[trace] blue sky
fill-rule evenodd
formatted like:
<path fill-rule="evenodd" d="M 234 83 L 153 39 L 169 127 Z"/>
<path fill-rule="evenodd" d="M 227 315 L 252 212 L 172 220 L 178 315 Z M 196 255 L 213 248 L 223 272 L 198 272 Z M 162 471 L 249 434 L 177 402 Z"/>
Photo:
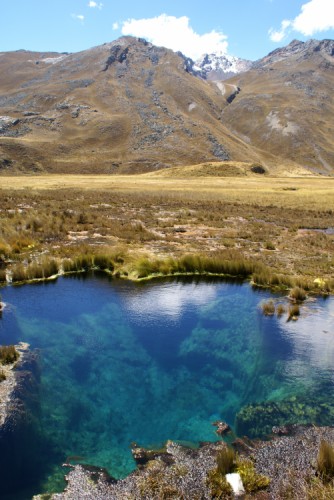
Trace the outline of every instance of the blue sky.
<path fill-rule="evenodd" d="M 124 34 L 144 37 L 156 44 L 179 50 L 194 59 L 202 53 L 220 50 L 229 54 L 253 60 L 262 57 L 279 46 L 285 45 L 295 38 L 305 41 L 310 38 L 334 38 L 334 0 L 205 0 L 201 1 L 195 0 L 125 0 L 0 0 L 0 51 L 6 51 L 23 49 L 39 51 L 76 52 L 113 40 Z"/>

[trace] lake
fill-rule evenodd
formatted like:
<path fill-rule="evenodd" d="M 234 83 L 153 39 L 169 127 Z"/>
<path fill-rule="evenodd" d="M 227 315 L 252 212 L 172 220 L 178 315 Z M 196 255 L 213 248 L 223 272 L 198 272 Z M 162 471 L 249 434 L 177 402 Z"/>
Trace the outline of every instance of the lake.
<path fill-rule="evenodd" d="M 260 307 L 261 302 L 270 298 L 279 303 L 287 303 L 287 298 L 254 289 L 247 283 L 200 279 L 154 281 L 140 284 L 109 278 L 101 274 L 85 276 L 63 277 L 54 282 L 2 288 L 1 292 L 6 308 L 0 320 L 0 344 L 9 344 L 25 341 L 38 350 L 41 373 L 35 422 L 38 439 L 28 452 L 33 465 L 35 455 L 43 465 L 35 473 L 23 474 L 8 498 L 28 498 L 31 493 L 61 490 L 64 485 L 62 464 L 67 460 L 104 467 L 116 478 L 124 477 L 135 468 L 130 448 L 133 441 L 141 446 L 158 447 L 167 439 L 177 440 L 191 444 L 219 439 L 211 422 L 222 420 L 228 422 L 237 433 L 260 436 L 273 426 L 293 421 L 310 421 L 320 424 L 334 423 L 334 299 L 309 299 L 301 308 L 301 317 L 296 321 L 287 321 L 287 316 L 264 317 Z"/>

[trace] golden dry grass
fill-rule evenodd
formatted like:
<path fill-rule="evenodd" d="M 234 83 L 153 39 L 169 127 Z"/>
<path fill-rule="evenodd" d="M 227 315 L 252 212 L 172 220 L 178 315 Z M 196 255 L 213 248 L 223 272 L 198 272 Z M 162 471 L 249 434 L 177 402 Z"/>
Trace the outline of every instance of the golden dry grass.
<path fill-rule="evenodd" d="M 200 178 L 200 183 L 197 176 L 191 177 L 167 177 L 165 171 L 162 175 L 158 172 L 133 176 L 75 175 L 7 176 L 0 177 L 0 189 L 21 190 L 25 189 L 34 190 L 57 190 L 61 189 L 100 190 L 104 191 L 115 190 L 121 192 L 127 191 L 171 194 L 180 193 L 195 199 L 218 199 L 228 203 L 238 203 L 246 205 L 272 206 L 286 208 L 301 208 L 314 211 L 319 210 L 334 210 L 334 178 L 328 177 L 302 177 L 286 178 L 260 177 L 256 175 L 252 177 L 223 177 L 209 176 Z"/>
<path fill-rule="evenodd" d="M 0 200 L 2 223 L 0 229 L 0 263 L 12 260 L 17 263 L 20 275 L 20 262 L 39 263 L 40 256 L 44 251 L 50 258 L 79 257 L 86 254 L 92 262 L 96 254 L 120 253 L 122 261 L 114 269 L 135 277 L 141 258 L 160 262 L 159 269 L 168 269 L 168 263 L 161 262 L 167 258 L 181 259 L 185 255 L 197 255 L 204 263 L 208 257 L 230 262 L 252 262 L 256 264 L 252 278 L 255 283 L 266 286 L 296 286 L 309 290 L 329 291 L 334 289 L 333 223 L 334 203 L 332 178 L 275 178 L 254 174 L 241 177 L 168 177 L 158 173 L 133 176 L 57 175 L 1 177 Z M 203 171 L 201 166 L 192 169 Z"/>

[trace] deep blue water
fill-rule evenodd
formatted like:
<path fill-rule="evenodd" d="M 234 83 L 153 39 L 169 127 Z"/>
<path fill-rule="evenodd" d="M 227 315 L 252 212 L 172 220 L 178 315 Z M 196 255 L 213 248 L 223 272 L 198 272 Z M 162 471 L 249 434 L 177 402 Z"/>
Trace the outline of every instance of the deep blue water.
<path fill-rule="evenodd" d="M 135 468 L 130 449 L 132 441 L 145 446 L 157 446 L 167 439 L 172 439 L 195 443 L 217 439 L 212 422 L 221 418 L 233 426 L 236 415 L 240 409 L 251 402 L 280 401 L 288 397 L 310 394 L 326 387 L 327 397 L 333 394 L 334 380 L 334 298 L 310 301 L 303 306 L 301 318 L 296 322 L 288 322 L 286 317 L 263 317 L 258 305 L 271 295 L 267 292 L 253 290 L 249 285 L 216 281 L 170 281 L 139 284 L 109 279 L 102 275 L 86 277 L 59 278 L 56 282 L 32 285 L 6 287 L 0 291 L 7 306 L 0 320 L 0 345 L 25 341 L 40 352 L 41 380 L 39 390 L 40 414 L 36 417 L 44 445 L 39 444 L 45 466 L 42 474 L 36 476 L 29 492 L 53 491 L 63 487 L 64 469 L 60 466 L 69 456 L 80 456 L 83 463 L 104 467 L 115 477 L 123 477 Z M 29 494 L 15 491 L 10 498 L 29 498 Z M 278 301 L 285 301 L 280 297 L 273 297 Z"/>

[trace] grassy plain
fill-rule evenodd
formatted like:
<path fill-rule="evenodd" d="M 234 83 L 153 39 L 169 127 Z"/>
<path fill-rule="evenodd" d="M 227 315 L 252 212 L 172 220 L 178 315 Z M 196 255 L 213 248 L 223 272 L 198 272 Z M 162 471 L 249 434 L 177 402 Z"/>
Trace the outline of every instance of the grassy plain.
<path fill-rule="evenodd" d="M 187 265 L 185 270 L 204 271 L 208 257 L 221 261 L 246 262 L 249 273 L 260 284 L 285 284 L 323 291 L 333 291 L 334 287 L 334 195 L 334 178 L 312 177 L 293 177 L 277 178 L 255 174 L 230 177 L 195 175 L 187 176 L 187 167 L 176 172 L 167 171 L 131 176 L 73 175 L 56 175 L 0 177 L 0 255 L 3 262 L 2 267 L 13 271 L 18 266 L 35 264 L 48 257 L 59 259 L 85 255 L 92 263 L 93 255 L 109 255 L 113 262 L 115 272 L 135 277 L 143 270 L 143 258 L 150 273 L 147 261 L 156 261 L 151 271 L 168 273 L 168 266 L 161 264 L 168 258 L 179 259 L 187 255 L 197 255 L 202 259 Z M 180 270 L 175 262 L 169 266 L 170 271 Z"/>

